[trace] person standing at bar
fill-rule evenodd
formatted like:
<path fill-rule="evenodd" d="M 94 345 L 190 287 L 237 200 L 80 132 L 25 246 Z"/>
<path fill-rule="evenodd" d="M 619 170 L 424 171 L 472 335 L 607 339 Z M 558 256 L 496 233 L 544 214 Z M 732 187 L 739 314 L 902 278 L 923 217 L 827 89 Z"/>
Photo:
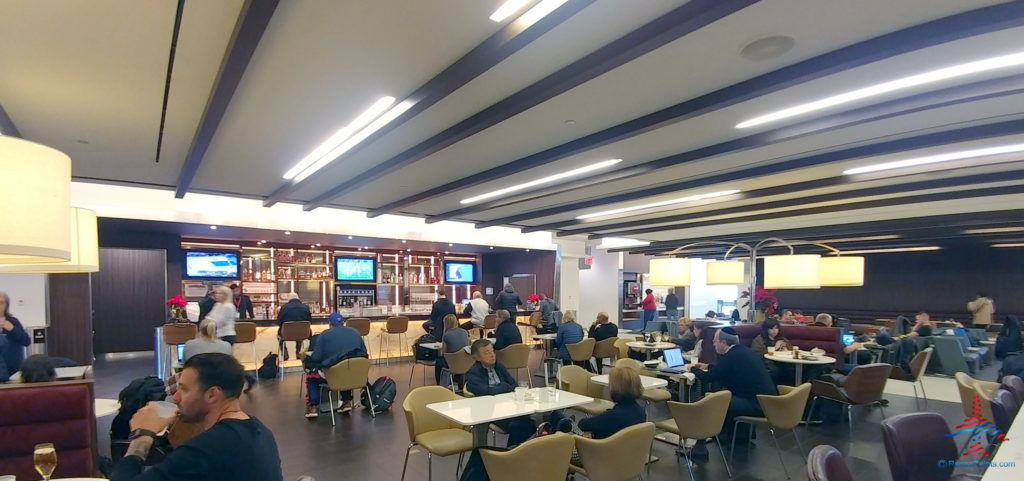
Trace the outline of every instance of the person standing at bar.
<path fill-rule="evenodd" d="M 643 321 L 643 326 L 642 331 L 647 332 L 648 323 L 656 319 L 657 311 L 657 302 L 652 289 L 646 289 L 645 292 L 646 296 L 643 300 L 641 304 L 643 315 L 642 319 Z"/>
<path fill-rule="evenodd" d="M 513 323 L 517 322 L 517 313 L 518 307 L 524 305 L 522 298 L 520 296 L 515 290 L 512 284 L 508 283 L 504 287 L 503 291 L 499 292 L 494 301 L 495 309 L 502 309 L 507 311 Z"/>
<path fill-rule="evenodd" d="M 446 316 L 450 314 L 454 315 L 456 312 L 454 304 L 447 298 L 447 294 L 444 288 L 437 288 L 437 293 L 438 299 L 433 303 L 429 319 L 423 325 L 424 330 L 428 333 L 433 335 L 437 339 L 441 339 L 444 332 L 444 320 Z"/>
<path fill-rule="evenodd" d="M 6 382 L 10 375 L 18 371 L 25 356 L 25 349 L 31 342 L 30 337 L 18 319 L 12 316 L 9 309 L 10 305 L 10 298 L 7 293 L 0 291 L 0 382 Z"/>
<path fill-rule="evenodd" d="M 309 307 L 302 303 L 297 293 L 292 292 L 287 295 L 288 302 L 280 308 L 276 322 L 278 326 L 278 333 L 279 347 L 283 356 L 283 360 L 289 360 L 289 355 L 284 342 L 281 337 L 281 333 L 284 323 L 292 321 L 312 321 L 312 315 Z M 295 341 L 295 347 L 296 357 L 301 351 L 302 345 L 302 341 Z"/>
<path fill-rule="evenodd" d="M 679 299 L 675 293 L 674 288 L 670 288 L 665 299 L 666 314 L 669 320 L 674 322 L 680 320 L 679 303 Z"/>
<path fill-rule="evenodd" d="M 255 319 L 253 305 L 250 296 L 243 294 L 241 288 L 238 284 L 232 284 L 230 288 L 232 289 L 234 303 L 241 319 Z"/>

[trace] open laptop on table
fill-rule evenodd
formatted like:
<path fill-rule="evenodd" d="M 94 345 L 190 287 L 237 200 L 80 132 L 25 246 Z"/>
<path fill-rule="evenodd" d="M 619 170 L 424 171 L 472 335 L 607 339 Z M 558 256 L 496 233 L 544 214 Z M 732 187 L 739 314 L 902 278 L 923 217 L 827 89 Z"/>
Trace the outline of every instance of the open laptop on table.
<path fill-rule="evenodd" d="M 663 350 L 663 361 L 666 363 L 667 367 L 659 370 L 659 371 L 673 374 L 679 374 L 684 371 L 683 367 L 687 362 L 680 348 L 675 348 L 671 349 Z"/>

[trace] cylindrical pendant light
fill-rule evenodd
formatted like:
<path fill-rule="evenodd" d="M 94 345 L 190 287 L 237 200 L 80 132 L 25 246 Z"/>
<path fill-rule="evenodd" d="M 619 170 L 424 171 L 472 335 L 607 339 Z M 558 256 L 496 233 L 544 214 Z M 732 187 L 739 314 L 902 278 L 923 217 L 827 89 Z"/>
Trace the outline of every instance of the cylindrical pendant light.
<path fill-rule="evenodd" d="M 820 264 L 821 256 L 816 254 L 802 254 L 798 255 L 777 255 L 764 257 L 764 289 L 811 289 L 820 287 Z"/>
<path fill-rule="evenodd" d="M 71 257 L 69 261 L 53 263 L 19 264 L 0 264 L 0 273 L 84 273 L 99 272 L 99 255 L 97 221 L 97 217 L 94 211 L 78 208 L 71 208 L 70 223 L 71 235 Z"/>
<path fill-rule="evenodd" d="M 741 261 L 712 261 L 707 263 L 706 268 L 706 285 L 741 285 L 745 283 L 745 262 Z"/>
<path fill-rule="evenodd" d="M 852 287 L 864 285 L 864 268 L 865 264 L 864 257 L 854 256 L 827 256 L 820 259 L 820 284 L 824 287 Z"/>
<path fill-rule="evenodd" d="M 10 136 L 0 136 L 0 171 L 5 181 L 0 188 L 0 264 L 52 263 L 71 260 L 70 194 L 71 160 L 67 155 L 52 148 Z"/>
<path fill-rule="evenodd" d="M 673 287 L 674 286 L 690 286 L 690 272 L 691 268 L 690 259 L 684 258 L 655 258 L 650 260 L 649 267 L 649 278 L 652 285 Z"/>

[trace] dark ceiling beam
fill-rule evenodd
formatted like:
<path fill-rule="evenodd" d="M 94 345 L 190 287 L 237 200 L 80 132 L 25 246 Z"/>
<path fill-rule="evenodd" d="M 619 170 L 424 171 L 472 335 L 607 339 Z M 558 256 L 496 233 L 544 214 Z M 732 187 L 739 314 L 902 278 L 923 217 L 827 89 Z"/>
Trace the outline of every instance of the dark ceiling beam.
<path fill-rule="evenodd" d="M 243 6 L 238 18 L 204 111 L 192 143 L 181 170 L 175 191 L 175 198 L 182 198 L 189 189 L 237 88 L 258 45 L 278 5 L 279 0 L 247 0 Z"/>
<path fill-rule="evenodd" d="M 637 227 L 653 227 L 658 224 L 665 224 L 709 217 L 806 205 L 824 202 L 832 202 L 873 196 L 906 193 L 923 190 L 956 187 L 1007 181 L 1024 180 L 1024 170 L 1013 170 L 904 183 L 899 183 L 785 199 L 675 215 L 621 222 L 572 230 L 564 230 L 557 233 L 559 237 L 584 234 L 591 232 L 590 239 L 622 235 L 622 230 Z M 762 197 L 786 193 L 803 192 L 813 189 L 856 182 L 852 176 L 840 176 L 791 184 L 783 184 L 747 192 L 743 200 L 751 200 Z M 731 219 L 719 219 L 719 223 L 731 222 Z"/>
<path fill-rule="evenodd" d="M 513 20 L 414 91 L 414 92 L 401 101 L 414 103 L 412 107 L 378 130 L 345 153 L 344 156 L 350 156 L 372 144 L 387 134 L 418 115 L 463 86 L 541 37 L 592 4 L 596 0 L 570 0 L 532 25 L 524 25 L 520 22 Z M 315 176 L 310 177 L 299 182 L 289 181 L 280 186 L 264 200 L 264 206 L 269 207 L 281 201 L 304 184 L 311 181 Z"/>
<path fill-rule="evenodd" d="M 304 205 L 304 210 L 311 210 L 324 205 L 333 199 L 369 182 L 409 165 L 527 110 L 684 36 L 755 3 L 760 0 L 691 0 L 683 5 L 587 55 L 537 82 L 494 104 L 436 135 L 340 184 Z"/>
<path fill-rule="evenodd" d="M 413 195 L 371 210 L 370 217 L 380 215 L 409 205 L 504 177 L 634 136 L 677 122 L 701 115 L 788 87 L 887 58 L 971 36 L 1018 26 L 1024 23 L 1024 8 L 1020 5 L 1003 4 L 971 11 L 919 25 L 854 44 L 724 88 L 557 146 Z"/>
<path fill-rule="evenodd" d="M 1 104 L 0 105 L 0 134 L 15 137 L 22 137 L 20 132 Z"/>
<path fill-rule="evenodd" d="M 819 214 L 837 213 L 870 208 L 886 207 L 924 203 L 1024 193 L 1024 184 L 998 187 L 988 187 L 927 194 L 920 194 L 873 200 L 859 201 L 821 206 L 794 209 L 776 212 L 760 213 L 722 219 L 717 219 L 623 230 L 591 235 L 590 239 L 614 236 L 629 236 L 691 228 L 765 220 L 784 219 Z"/>
<path fill-rule="evenodd" d="M 622 193 L 599 197 L 477 223 L 477 228 L 508 224 L 534 218 L 544 217 L 614 203 L 639 199 L 651 196 L 763 176 L 835 162 L 858 158 L 891 154 L 929 147 L 1016 134 L 1024 131 L 1024 120 L 1010 120 L 940 132 L 936 132 L 833 151 L 719 174 L 685 180 L 643 189 L 636 189 Z M 680 156 L 704 155 L 694 153 L 704 149 L 665 158 L 670 159 Z"/>

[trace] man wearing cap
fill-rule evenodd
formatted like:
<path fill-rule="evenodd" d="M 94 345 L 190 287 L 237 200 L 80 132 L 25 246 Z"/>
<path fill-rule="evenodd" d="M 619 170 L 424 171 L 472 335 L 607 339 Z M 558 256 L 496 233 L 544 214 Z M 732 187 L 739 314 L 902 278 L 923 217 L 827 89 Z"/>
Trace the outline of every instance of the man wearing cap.
<path fill-rule="evenodd" d="M 254 308 L 250 296 L 244 294 L 238 284 L 232 284 L 229 288 L 232 290 L 234 303 L 239 315 L 239 319 L 254 319 Z"/>
<path fill-rule="evenodd" d="M 320 400 L 319 386 L 325 382 L 319 370 L 328 368 L 344 360 L 356 357 L 369 357 L 361 335 L 358 331 L 353 328 L 345 326 L 343 317 L 336 312 L 330 315 L 328 319 L 330 328 L 315 337 L 312 344 L 312 352 L 304 361 L 304 367 L 306 371 L 307 393 L 307 406 L 305 418 L 312 419 L 317 417 Z M 340 395 L 342 403 L 337 412 L 345 413 L 352 410 L 352 391 L 342 391 Z"/>
<path fill-rule="evenodd" d="M 762 410 L 756 396 L 760 394 L 778 395 L 777 389 L 762 359 L 753 350 L 739 343 L 739 337 L 732 327 L 723 327 L 714 335 L 714 347 L 719 357 L 714 367 L 698 362 L 692 372 L 704 383 L 716 382 L 725 389 L 731 392 L 732 396 L 723 430 L 719 437 L 722 442 L 727 442 L 732 437 L 733 421 L 737 416 L 763 416 Z M 740 444 L 749 438 L 745 433 L 736 435 Z"/>

